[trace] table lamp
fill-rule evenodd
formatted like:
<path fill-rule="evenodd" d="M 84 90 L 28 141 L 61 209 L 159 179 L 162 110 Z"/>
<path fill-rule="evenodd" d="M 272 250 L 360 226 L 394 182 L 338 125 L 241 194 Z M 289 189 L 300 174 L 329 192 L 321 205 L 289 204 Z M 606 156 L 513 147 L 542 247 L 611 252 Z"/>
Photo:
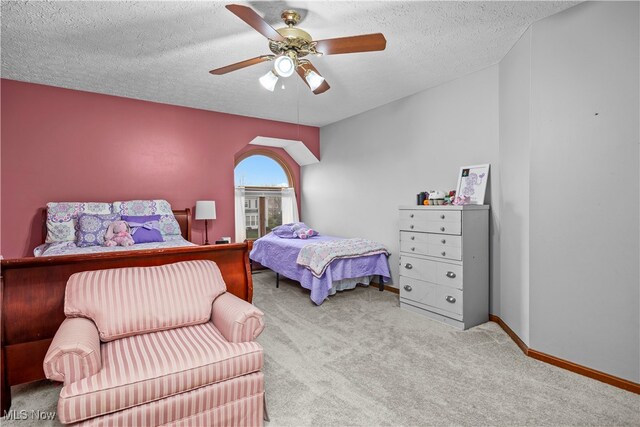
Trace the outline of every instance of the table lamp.
<path fill-rule="evenodd" d="M 216 210 L 215 201 L 197 201 L 196 204 L 195 220 L 205 220 L 205 240 L 204 244 L 209 246 L 208 235 L 208 225 L 207 221 L 211 219 L 211 220 L 216 219 Z"/>

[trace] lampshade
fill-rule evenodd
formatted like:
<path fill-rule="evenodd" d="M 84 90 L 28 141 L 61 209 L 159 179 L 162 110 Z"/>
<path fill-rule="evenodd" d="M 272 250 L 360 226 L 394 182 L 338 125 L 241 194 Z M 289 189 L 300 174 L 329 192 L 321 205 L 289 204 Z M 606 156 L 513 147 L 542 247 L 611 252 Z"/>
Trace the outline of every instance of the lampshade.
<path fill-rule="evenodd" d="M 274 66 L 274 70 L 279 76 L 284 77 L 288 77 L 292 75 L 295 69 L 295 65 L 293 59 L 286 55 L 278 57 L 275 61 Z"/>
<path fill-rule="evenodd" d="M 273 92 L 275 88 L 275 86 L 278 80 L 278 77 L 271 71 L 269 71 L 263 76 L 259 78 L 259 80 L 262 86 L 266 89 Z"/>
<path fill-rule="evenodd" d="M 305 79 L 309 85 L 311 90 L 313 91 L 317 89 L 324 81 L 325 79 L 314 71 L 310 70 L 305 73 Z"/>
<path fill-rule="evenodd" d="M 215 201 L 197 201 L 196 204 L 195 220 L 201 220 L 216 219 L 216 208 Z"/>

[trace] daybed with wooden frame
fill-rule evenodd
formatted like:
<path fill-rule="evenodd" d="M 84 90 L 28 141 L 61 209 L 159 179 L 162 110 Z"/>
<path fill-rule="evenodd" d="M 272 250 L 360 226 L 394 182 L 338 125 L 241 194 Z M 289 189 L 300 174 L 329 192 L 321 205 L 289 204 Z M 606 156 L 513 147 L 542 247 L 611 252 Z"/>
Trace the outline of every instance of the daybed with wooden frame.
<path fill-rule="evenodd" d="M 45 354 L 58 328 L 65 318 L 63 310 L 66 283 L 70 276 L 76 272 L 135 266 L 155 266 L 190 260 L 211 260 L 217 263 L 229 292 L 248 302 L 252 302 L 253 288 L 248 255 L 248 245 L 244 243 L 219 245 L 184 247 L 164 249 L 122 251 L 115 253 L 103 253 L 87 255 L 70 255 L 46 257 L 32 257 L 0 260 L 1 347 L 0 358 L 1 414 L 9 410 L 11 403 L 10 386 L 46 378 L 42 366 Z M 174 212 L 184 238 L 189 240 L 191 236 L 191 224 L 190 209 Z"/>

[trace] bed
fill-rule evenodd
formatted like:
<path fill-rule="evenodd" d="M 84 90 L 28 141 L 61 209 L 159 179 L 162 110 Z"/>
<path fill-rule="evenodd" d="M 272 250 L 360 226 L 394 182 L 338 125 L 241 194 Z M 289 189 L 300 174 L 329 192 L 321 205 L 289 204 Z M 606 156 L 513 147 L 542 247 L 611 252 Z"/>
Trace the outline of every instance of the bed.
<path fill-rule="evenodd" d="M 252 302 L 253 287 L 246 243 L 220 245 L 175 247 L 158 249 L 120 250 L 112 252 L 4 259 L 0 261 L 0 302 L 2 327 L 0 359 L 1 413 L 9 409 L 11 401 L 10 386 L 44 378 L 42 363 L 52 338 L 65 317 L 63 311 L 64 295 L 67 279 L 76 272 L 131 266 L 154 266 L 189 260 L 205 259 L 215 261 L 220 269 L 228 291 L 247 301 Z M 182 236 L 188 240 L 190 236 L 190 214 L 189 209 L 174 212 Z"/>
<path fill-rule="evenodd" d="M 95 202 L 82 202 L 48 203 L 46 208 L 42 209 L 42 243 L 33 250 L 34 256 L 89 255 L 93 254 L 137 250 L 162 249 L 177 247 L 195 246 L 191 241 L 191 216 L 190 209 L 178 210 L 173 210 L 167 200 L 134 200 L 132 201 L 119 201 L 111 203 Z M 137 243 L 131 246 L 106 246 L 99 244 L 86 245 L 82 247 L 77 245 L 79 229 L 78 216 L 83 214 L 96 216 L 105 215 L 147 215 L 158 214 L 162 219 L 156 223 L 157 228 L 162 228 L 162 241 L 143 243 Z"/>
<path fill-rule="evenodd" d="M 334 259 L 318 277 L 309 269 L 297 263 L 298 257 L 302 249 L 307 245 L 322 242 L 332 242 L 346 240 L 338 237 L 320 235 L 306 239 L 290 238 L 282 238 L 277 236 L 272 232 L 253 242 L 250 254 L 250 259 L 270 269 L 276 273 L 276 284 L 278 288 L 280 275 L 299 282 L 303 288 L 310 290 L 310 298 L 315 304 L 320 305 L 330 296 L 339 291 L 355 288 L 359 284 L 368 285 L 375 276 L 379 277 L 379 290 L 384 290 L 384 282 L 390 281 L 390 274 L 387 253 L 379 253 L 371 255 Z"/>

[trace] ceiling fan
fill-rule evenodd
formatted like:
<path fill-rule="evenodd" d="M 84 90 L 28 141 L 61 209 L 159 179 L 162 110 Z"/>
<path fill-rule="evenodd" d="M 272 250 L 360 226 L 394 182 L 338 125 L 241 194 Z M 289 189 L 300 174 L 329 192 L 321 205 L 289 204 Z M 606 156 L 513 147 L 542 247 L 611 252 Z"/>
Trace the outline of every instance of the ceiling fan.
<path fill-rule="evenodd" d="M 274 61 L 274 68 L 259 79 L 261 84 L 268 90 L 273 91 L 279 77 L 289 77 L 296 72 L 316 95 L 323 93 L 331 87 L 308 59 L 302 59 L 308 55 L 330 55 L 384 50 L 386 46 L 386 40 L 383 34 L 379 33 L 314 41 L 309 33 L 294 26 L 300 21 L 300 16 L 295 10 L 286 10 L 282 12 L 281 17 L 287 26 L 276 30 L 252 9 L 246 6 L 232 4 L 225 7 L 268 39 L 270 49 L 273 54 L 260 56 L 209 71 L 215 75 L 221 75 L 253 65 L 268 61 Z"/>

